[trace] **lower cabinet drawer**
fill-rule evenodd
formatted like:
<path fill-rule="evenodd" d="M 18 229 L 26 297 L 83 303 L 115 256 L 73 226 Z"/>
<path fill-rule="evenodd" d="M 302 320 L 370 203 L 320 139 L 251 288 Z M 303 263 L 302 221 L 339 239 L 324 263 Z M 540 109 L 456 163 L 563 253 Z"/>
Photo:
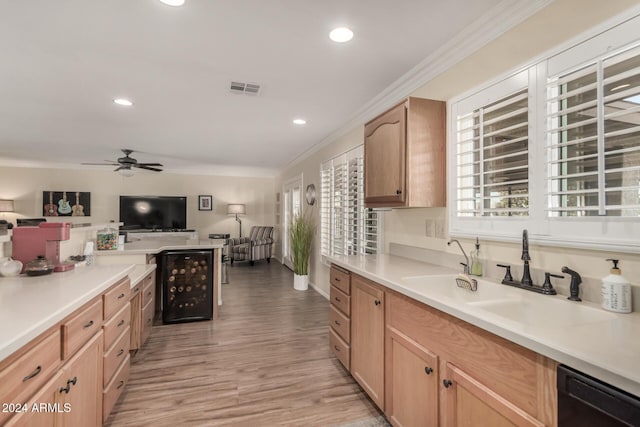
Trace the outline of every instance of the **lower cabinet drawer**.
<path fill-rule="evenodd" d="M 144 307 L 146 304 L 154 299 L 155 289 L 155 283 L 151 278 L 147 278 L 146 280 L 145 278 L 145 284 L 143 288 L 142 303 Z"/>
<path fill-rule="evenodd" d="M 334 286 L 332 285 L 330 288 L 330 302 L 339 310 L 347 316 L 350 316 L 350 296 L 347 295 Z"/>
<path fill-rule="evenodd" d="M 103 360 L 103 388 L 108 385 L 120 364 L 125 360 L 126 356 L 129 352 L 130 346 L 130 329 L 127 327 L 109 350 L 104 353 Z"/>
<path fill-rule="evenodd" d="M 63 343 L 62 341 L 63 358 L 66 359 L 73 354 L 85 344 L 93 335 L 99 331 L 102 325 L 102 301 L 98 299 L 92 304 L 64 323 L 62 325 Z"/>
<path fill-rule="evenodd" d="M 105 322 L 104 327 L 104 346 L 105 352 L 109 350 L 115 341 L 130 324 L 131 320 L 131 306 L 128 301 L 127 304 L 117 313 L 110 319 Z"/>
<path fill-rule="evenodd" d="M 350 319 L 342 313 L 333 305 L 330 306 L 329 321 L 330 325 L 341 338 L 348 344 L 350 343 Z"/>
<path fill-rule="evenodd" d="M 126 277 L 103 295 L 104 308 L 103 315 L 105 320 L 109 319 L 125 305 L 129 301 L 131 290 L 130 281 L 128 277 Z"/>
<path fill-rule="evenodd" d="M 329 336 L 329 340 L 330 346 L 332 351 L 344 366 L 348 370 L 350 370 L 350 348 L 348 344 L 344 342 L 332 328 L 330 328 Z"/>
<path fill-rule="evenodd" d="M 60 330 L 56 329 L 23 355 L 0 372 L 0 403 L 22 403 L 47 381 L 58 368 L 61 362 L 60 344 L 61 340 Z M 0 426 L 11 414 L 0 410 Z"/>
<path fill-rule="evenodd" d="M 130 365 L 130 357 L 127 353 L 125 360 L 117 371 L 110 383 L 105 388 L 103 392 L 103 423 L 106 421 L 128 381 Z"/>

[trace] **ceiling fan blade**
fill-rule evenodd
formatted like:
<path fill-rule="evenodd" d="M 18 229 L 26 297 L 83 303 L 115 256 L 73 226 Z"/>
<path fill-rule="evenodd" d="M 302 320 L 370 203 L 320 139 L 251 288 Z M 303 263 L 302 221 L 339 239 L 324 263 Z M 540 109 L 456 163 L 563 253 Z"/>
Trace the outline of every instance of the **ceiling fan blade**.
<path fill-rule="evenodd" d="M 114 166 L 118 166 L 118 163 L 109 161 L 105 161 L 104 163 L 80 163 L 83 165 L 103 165 Z M 107 162 L 109 163 L 106 163 Z"/>
<path fill-rule="evenodd" d="M 158 168 L 157 168 L 144 165 L 145 164 L 137 164 L 131 166 L 138 168 L 153 171 L 160 172 L 163 170 Z"/>
<path fill-rule="evenodd" d="M 138 166 L 163 166 L 162 164 L 158 163 L 137 163 Z"/>
<path fill-rule="evenodd" d="M 129 169 L 131 168 L 127 165 L 122 165 L 120 166 L 115 169 L 114 168 L 114 172 L 116 172 L 122 170 Z"/>

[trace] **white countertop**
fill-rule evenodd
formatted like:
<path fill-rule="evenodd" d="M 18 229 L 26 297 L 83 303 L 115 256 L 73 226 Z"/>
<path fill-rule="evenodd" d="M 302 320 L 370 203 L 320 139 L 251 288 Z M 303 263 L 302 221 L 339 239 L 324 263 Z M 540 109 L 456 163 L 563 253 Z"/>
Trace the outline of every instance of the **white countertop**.
<path fill-rule="evenodd" d="M 88 266 L 76 268 L 70 271 L 34 277 L 23 275 L 16 277 L 0 277 L 0 361 L 4 359 L 80 307 L 134 270 L 134 265 L 110 265 L 108 266 Z"/>
<path fill-rule="evenodd" d="M 156 254 L 163 251 L 170 250 L 205 249 L 210 249 L 221 248 L 225 245 L 219 242 L 213 242 L 209 240 L 194 240 L 177 237 L 164 237 L 159 239 L 154 238 L 144 239 L 125 244 L 123 250 L 112 250 L 94 251 L 95 254 L 101 256 L 111 256 L 135 254 Z"/>
<path fill-rule="evenodd" d="M 156 264 L 135 264 L 133 270 L 129 273 L 129 277 L 131 282 L 131 288 L 135 287 L 139 282 L 151 272 L 156 269 Z"/>
<path fill-rule="evenodd" d="M 640 313 L 622 314 L 608 312 L 591 303 L 567 301 L 566 297 L 541 295 L 528 291 L 479 279 L 478 292 L 474 293 L 457 287 L 451 278 L 442 276 L 461 273 L 444 267 L 389 255 L 347 256 L 329 257 L 330 261 L 351 271 L 374 281 L 405 295 L 543 355 L 600 379 L 640 397 Z M 486 307 L 502 302 L 507 313 L 515 313 L 513 318 L 488 311 Z"/>

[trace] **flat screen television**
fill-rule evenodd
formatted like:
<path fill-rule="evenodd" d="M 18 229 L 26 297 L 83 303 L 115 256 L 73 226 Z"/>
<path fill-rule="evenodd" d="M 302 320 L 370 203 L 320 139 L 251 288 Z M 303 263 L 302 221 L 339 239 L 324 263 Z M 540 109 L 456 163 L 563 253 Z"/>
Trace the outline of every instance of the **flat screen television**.
<path fill-rule="evenodd" d="M 142 229 L 161 230 L 179 230 L 186 229 L 186 210 L 187 198 L 179 196 L 120 196 L 119 221 L 125 224 L 121 228 L 125 230 Z"/>

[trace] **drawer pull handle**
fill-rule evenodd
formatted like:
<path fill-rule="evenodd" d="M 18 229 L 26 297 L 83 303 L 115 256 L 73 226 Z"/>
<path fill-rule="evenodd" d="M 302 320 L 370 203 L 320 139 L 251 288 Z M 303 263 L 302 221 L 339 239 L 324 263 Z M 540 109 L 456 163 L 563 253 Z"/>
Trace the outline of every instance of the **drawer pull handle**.
<path fill-rule="evenodd" d="M 120 350 L 117 355 L 117 357 L 119 357 L 124 353 L 124 349 L 120 349 Z"/>
<path fill-rule="evenodd" d="M 428 376 L 429 375 L 433 372 L 433 369 L 430 367 L 425 367 L 425 372 Z"/>
<path fill-rule="evenodd" d="M 337 326 L 341 326 L 340 322 L 336 320 L 334 322 Z"/>
<path fill-rule="evenodd" d="M 123 318 L 118 324 L 117 327 L 119 327 L 123 325 L 124 325 L 125 321 Z"/>
<path fill-rule="evenodd" d="M 118 385 L 117 388 L 118 389 L 122 388 L 124 385 L 124 381 L 121 380 Z"/>
<path fill-rule="evenodd" d="M 71 384 L 75 386 L 77 383 L 77 376 L 74 376 L 74 378 L 70 380 L 67 380 L 67 385 Z"/>
<path fill-rule="evenodd" d="M 340 278 L 336 277 L 335 276 L 334 281 L 339 282 L 341 281 Z"/>
<path fill-rule="evenodd" d="M 337 302 L 341 302 L 340 298 L 339 297 L 335 297 L 335 299 Z"/>
<path fill-rule="evenodd" d="M 25 382 L 33 378 L 39 374 L 41 372 L 42 368 L 39 364 L 34 371 L 28 375 L 23 378 L 22 381 Z"/>
<path fill-rule="evenodd" d="M 94 325 L 94 321 L 92 320 L 87 323 L 88 324 L 83 325 L 83 329 L 85 329 L 89 328 Z"/>
<path fill-rule="evenodd" d="M 334 345 L 334 349 L 337 351 L 341 351 L 341 349 L 336 345 Z"/>
<path fill-rule="evenodd" d="M 121 293 L 118 297 L 117 299 L 121 299 L 125 297 L 125 294 L 123 293 Z"/>
<path fill-rule="evenodd" d="M 59 393 L 62 394 L 63 392 L 67 394 L 71 391 L 70 390 L 71 384 L 68 382 L 66 386 L 67 387 L 62 387 L 59 389 Z"/>
<path fill-rule="evenodd" d="M 451 380 L 447 379 L 444 379 L 443 382 L 444 387 L 447 388 L 448 388 L 453 384 Z"/>
<path fill-rule="evenodd" d="M 377 306 L 381 304 L 381 301 L 376 299 L 374 302 L 375 305 Z"/>

